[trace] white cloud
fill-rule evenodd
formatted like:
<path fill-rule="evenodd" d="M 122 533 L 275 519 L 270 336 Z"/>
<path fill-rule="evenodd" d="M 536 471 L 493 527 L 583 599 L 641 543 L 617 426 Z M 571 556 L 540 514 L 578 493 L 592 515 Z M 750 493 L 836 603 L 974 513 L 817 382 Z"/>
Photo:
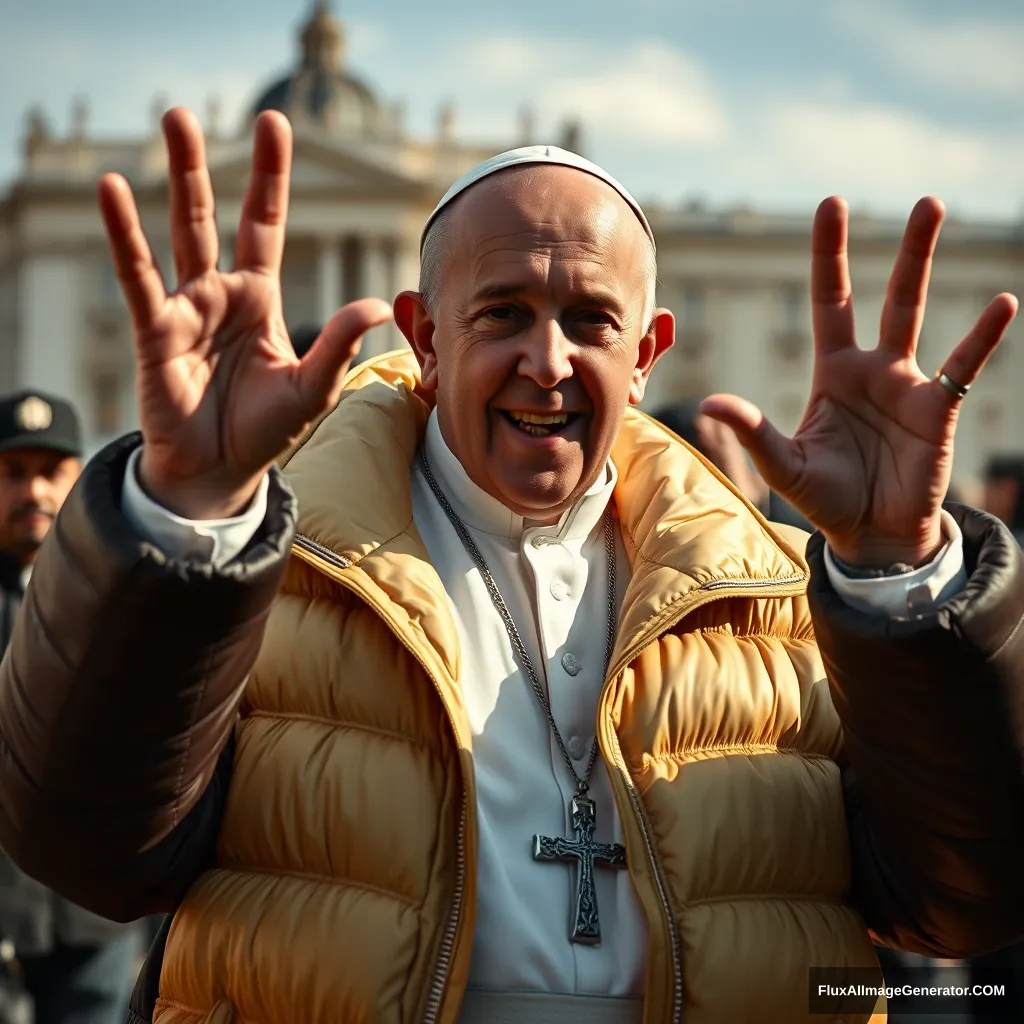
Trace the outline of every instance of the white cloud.
<path fill-rule="evenodd" d="M 459 96 L 459 122 L 474 129 L 506 120 L 524 101 L 537 108 L 545 119 L 582 118 L 588 134 L 599 133 L 632 143 L 641 142 L 657 146 L 687 143 L 704 144 L 724 139 L 727 129 L 726 111 L 703 67 L 692 58 L 657 41 L 640 40 L 625 48 L 602 47 L 586 41 L 504 36 L 459 40 L 456 54 L 443 55 L 433 69 L 424 69 L 427 83 L 434 83 L 440 93 Z"/>
<path fill-rule="evenodd" d="M 1009 140 L 992 135 L 954 129 L 909 110 L 848 100 L 789 101 L 766 98 L 742 112 L 734 111 L 735 131 L 725 143 L 681 156 L 674 164 L 684 170 L 686 186 L 715 205 L 740 200 L 757 207 L 808 211 L 827 195 L 842 194 L 858 209 L 904 217 L 920 196 L 937 195 L 946 202 L 953 216 L 1018 217 L 1021 199 L 1017 169 L 1024 160 L 1024 140 Z M 658 182 L 641 160 L 618 174 L 629 183 L 639 178 L 651 195 Z"/>
<path fill-rule="evenodd" d="M 838 26 L 876 48 L 896 70 L 942 91 L 956 94 L 966 90 L 985 97 L 1018 101 L 1024 92 L 1024 19 L 984 19 L 977 14 L 952 20 L 938 21 L 931 15 L 917 20 L 896 6 L 862 0 L 858 3 L 837 5 L 833 11 Z"/>
<path fill-rule="evenodd" d="M 545 96 L 550 105 L 581 117 L 586 123 L 629 142 L 647 142 L 659 147 L 683 144 L 711 144 L 723 142 L 728 134 L 728 121 L 724 105 L 716 93 L 704 69 L 693 59 L 660 43 L 640 43 L 604 63 L 601 71 L 554 80 Z"/>
<path fill-rule="evenodd" d="M 797 173 L 809 180 L 846 182 L 862 191 L 883 191 L 902 192 L 931 182 L 932 189 L 957 188 L 982 179 L 994 166 L 990 147 L 983 138 L 941 127 L 905 110 L 869 105 L 818 105 L 808 103 L 786 105 L 767 113 L 765 144 L 791 173 Z"/>
<path fill-rule="evenodd" d="M 502 36 L 497 38 L 490 37 L 474 40 L 459 41 L 457 48 L 465 54 L 460 67 L 453 68 L 464 81 L 480 84 L 502 82 L 511 84 L 522 80 L 522 76 L 542 73 L 548 61 L 555 57 L 555 47 L 547 41 L 532 40 L 525 37 Z"/>

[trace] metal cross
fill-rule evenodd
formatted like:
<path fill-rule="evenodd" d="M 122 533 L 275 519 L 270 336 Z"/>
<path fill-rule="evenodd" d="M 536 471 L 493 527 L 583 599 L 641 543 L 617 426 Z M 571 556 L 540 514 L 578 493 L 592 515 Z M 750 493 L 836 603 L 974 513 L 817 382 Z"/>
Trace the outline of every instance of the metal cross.
<path fill-rule="evenodd" d="M 583 794 L 579 794 L 572 799 L 571 818 L 575 839 L 534 835 L 533 858 L 539 861 L 575 862 L 577 867 L 575 907 L 571 929 L 571 940 L 578 943 L 596 945 L 600 943 L 600 927 L 594 876 L 594 865 L 611 868 L 626 867 L 626 853 L 623 845 L 594 842 L 596 815 L 594 802 Z"/>

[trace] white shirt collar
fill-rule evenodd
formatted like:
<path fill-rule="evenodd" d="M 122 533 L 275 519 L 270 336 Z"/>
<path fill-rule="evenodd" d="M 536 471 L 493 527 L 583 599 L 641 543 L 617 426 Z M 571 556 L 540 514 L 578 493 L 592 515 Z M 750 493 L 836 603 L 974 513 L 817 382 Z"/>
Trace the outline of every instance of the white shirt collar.
<path fill-rule="evenodd" d="M 543 526 L 514 513 L 474 483 L 443 438 L 435 408 L 429 417 L 425 440 L 426 457 L 441 489 L 465 524 L 474 529 L 515 541 L 522 539 L 524 532 L 542 533 L 563 541 L 587 537 L 603 517 L 617 481 L 617 472 L 611 460 L 607 462 L 605 471 L 571 508 L 565 511 L 556 524 Z"/>

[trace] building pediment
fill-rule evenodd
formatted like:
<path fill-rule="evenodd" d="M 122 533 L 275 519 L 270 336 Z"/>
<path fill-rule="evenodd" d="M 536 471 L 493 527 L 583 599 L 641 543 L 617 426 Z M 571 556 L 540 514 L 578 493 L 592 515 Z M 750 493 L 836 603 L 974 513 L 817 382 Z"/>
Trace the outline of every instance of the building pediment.
<path fill-rule="evenodd" d="M 296 136 L 294 144 L 291 177 L 291 193 L 293 197 L 305 194 L 415 201 L 429 198 L 437 187 L 407 176 L 347 148 L 344 143 L 321 142 Z M 249 178 L 251 152 L 247 149 L 210 166 L 210 171 L 215 196 L 243 195 Z"/>

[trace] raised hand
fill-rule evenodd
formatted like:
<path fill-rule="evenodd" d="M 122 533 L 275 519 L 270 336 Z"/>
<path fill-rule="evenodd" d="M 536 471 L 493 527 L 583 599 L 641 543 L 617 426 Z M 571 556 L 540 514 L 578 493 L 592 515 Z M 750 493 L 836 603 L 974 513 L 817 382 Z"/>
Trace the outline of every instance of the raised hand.
<path fill-rule="evenodd" d="M 951 476 L 954 435 L 962 394 L 974 381 L 1017 312 L 1017 298 L 1008 294 L 997 295 L 942 365 L 948 381 L 924 375 L 916 362 L 916 349 L 924 312 L 932 259 L 944 213 L 941 202 L 928 197 L 913 209 L 889 284 L 877 346 L 867 350 L 857 347 L 847 255 L 848 211 L 845 202 L 834 197 L 820 204 L 814 223 L 811 286 L 816 360 L 810 399 L 795 436 L 787 439 L 750 403 L 729 394 L 706 398 L 701 411 L 733 427 L 768 484 L 815 524 L 840 560 L 859 565 L 921 564 L 933 556 L 942 545 L 940 510 Z"/>
<path fill-rule="evenodd" d="M 287 119 L 275 112 L 261 114 L 255 125 L 251 175 L 242 211 L 232 272 L 217 271 L 219 243 L 214 216 L 214 201 L 201 129 L 191 112 L 179 108 L 166 114 L 163 124 L 169 157 L 171 236 L 178 287 L 168 294 L 143 232 L 131 190 L 123 177 L 108 174 L 99 183 L 98 196 L 117 272 L 132 317 L 136 349 L 139 414 L 144 443 L 139 469 L 141 485 L 162 505 L 190 519 L 213 519 L 235 515 L 249 503 L 267 467 L 339 398 L 342 378 L 366 331 L 391 317 L 390 306 L 378 299 L 364 299 L 343 308 L 331 319 L 302 361 L 295 356 L 283 318 L 279 276 L 285 237 L 291 157 L 291 132 Z"/>

